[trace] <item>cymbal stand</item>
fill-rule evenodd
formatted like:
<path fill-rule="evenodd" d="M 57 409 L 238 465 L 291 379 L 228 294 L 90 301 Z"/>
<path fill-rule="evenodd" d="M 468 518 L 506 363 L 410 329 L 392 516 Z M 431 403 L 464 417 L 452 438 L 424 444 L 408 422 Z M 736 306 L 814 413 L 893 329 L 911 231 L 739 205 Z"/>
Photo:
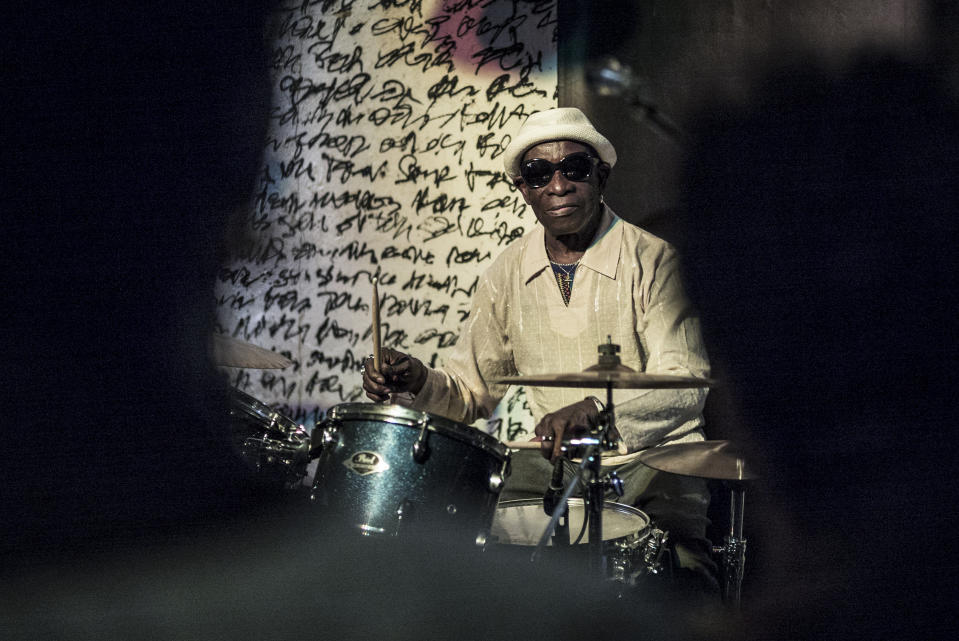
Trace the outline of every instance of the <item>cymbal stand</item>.
<path fill-rule="evenodd" d="M 590 571 L 600 576 L 605 576 L 605 558 L 603 554 L 602 515 L 604 504 L 605 491 L 609 486 L 621 497 L 623 493 L 623 484 L 613 471 L 605 478 L 600 478 L 601 456 L 601 449 L 616 449 L 619 445 L 612 440 L 612 435 L 618 435 L 615 425 L 615 414 L 613 398 L 613 382 L 609 379 L 606 384 L 606 404 L 600 415 L 598 437 L 595 443 L 588 448 L 583 458 L 590 473 L 587 491 L 589 527 Z M 597 366 L 593 369 L 615 371 L 622 367 L 619 355 L 620 346 L 612 343 L 611 336 L 607 336 L 607 342 L 598 346 L 599 356 Z"/>
<path fill-rule="evenodd" d="M 587 477 L 584 495 L 587 503 L 589 572 L 601 579 L 605 578 L 606 562 L 604 553 L 602 519 L 605 491 L 610 486 L 619 496 L 623 494 L 622 482 L 613 471 L 605 478 L 600 477 L 602 449 L 616 449 L 619 445 L 612 440 L 611 435 L 618 434 L 615 428 L 615 417 L 613 399 L 613 383 L 610 379 L 606 385 L 606 406 L 600 413 L 597 429 L 591 431 L 588 437 L 570 440 L 565 446 L 585 447 L 580 468 L 556 507 L 549 523 L 530 559 L 536 560 L 566 509 L 569 498 L 584 475 Z M 599 363 L 594 369 L 616 371 L 620 366 L 619 345 L 613 344 L 609 335 L 606 343 L 599 346 Z"/>
<path fill-rule="evenodd" d="M 605 484 L 599 475 L 601 463 L 601 453 L 598 444 L 591 444 L 587 449 L 583 457 L 583 464 L 588 476 L 586 491 L 587 498 L 589 566 L 588 570 L 590 574 L 601 578 L 605 576 L 605 557 L 603 553 L 602 516 L 605 489 Z"/>
<path fill-rule="evenodd" d="M 600 429 L 596 442 L 590 445 L 584 456 L 584 462 L 589 473 L 588 490 L 589 546 L 590 572 L 602 577 L 606 574 L 602 527 L 602 519 L 605 491 L 609 486 L 621 497 L 623 493 L 623 482 L 613 471 L 605 478 L 600 478 L 601 458 L 601 449 L 616 449 L 619 445 L 612 441 L 611 435 L 616 434 L 612 381 L 606 385 L 606 405 L 600 416 Z"/>
<path fill-rule="evenodd" d="M 743 536 L 743 525 L 745 490 L 742 483 L 730 483 L 731 494 L 730 517 L 730 529 L 728 534 L 725 538 L 722 550 L 723 582 L 722 596 L 725 603 L 735 609 L 739 610 L 741 598 L 741 587 L 745 562 L 746 540 Z"/>

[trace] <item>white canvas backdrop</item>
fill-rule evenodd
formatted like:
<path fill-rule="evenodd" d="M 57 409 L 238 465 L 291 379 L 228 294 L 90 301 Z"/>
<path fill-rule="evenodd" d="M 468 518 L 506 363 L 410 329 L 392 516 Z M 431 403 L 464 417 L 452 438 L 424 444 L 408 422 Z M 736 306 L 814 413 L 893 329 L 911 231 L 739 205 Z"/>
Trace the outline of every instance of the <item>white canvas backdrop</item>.
<path fill-rule="evenodd" d="M 383 343 L 439 366 L 457 338 L 480 274 L 501 251 L 537 223 L 502 171 L 502 152 L 528 114 L 557 105 L 556 3 L 511 0 L 353 1 L 291 3 L 277 10 L 268 36 L 272 43 L 273 112 L 258 185 L 242 224 L 243 238 L 236 257 L 222 268 L 217 287 L 218 331 L 289 356 L 295 365 L 282 370 L 230 369 L 231 384 L 310 427 L 333 405 L 364 400 L 358 366 L 371 349 L 371 280 L 379 278 Z M 522 388 L 511 392 L 485 427 L 506 441 L 531 428 Z"/>

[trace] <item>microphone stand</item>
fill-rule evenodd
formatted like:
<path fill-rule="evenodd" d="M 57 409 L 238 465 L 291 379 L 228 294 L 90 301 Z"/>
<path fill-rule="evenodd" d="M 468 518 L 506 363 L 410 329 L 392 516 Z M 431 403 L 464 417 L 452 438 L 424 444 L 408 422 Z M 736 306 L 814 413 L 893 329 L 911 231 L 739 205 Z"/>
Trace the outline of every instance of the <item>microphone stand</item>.
<path fill-rule="evenodd" d="M 567 511 L 569 499 L 576 489 L 579 483 L 586 464 L 586 459 L 584 458 L 577 473 L 574 477 L 554 508 L 551 518 L 532 553 L 530 558 L 531 562 L 536 562 L 540 556 L 556 526 L 559 521 Z"/>
<path fill-rule="evenodd" d="M 544 512 L 551 517 L 558 504 L 558 498 L 563 494 L 563 472 L 565 456 L 561 455 L 555 459 L 553 474 L 543 500 Z M 553 545 L 557 547 L 566 547 L 570 546 L 568 505 L 561 518 L 556 524 Z"/>
<path fill-rule="evenodd" d="M 569 440 L 569 446 L 586 446 L 578 471 L 553 509 L 552 516 L 531 556 L 531 561 L 536 561 L 568 508 L 568 501 L 583 478 L 587 479 L 585 483 L 586 515 L 588 526 L 588 568 L 590 573 L 601 578 L 605 577 L 606 567 L 603 542 L 602 514 L 606 487 L 611 485 L 621 494 L 622 481 L 611 473 L 609 480 L 600 476 L 602 448 L 615 449 L 609 437 L 615 429 L 612 393 L 612 382 L 607 384 L 607 404 L 601 415 L 599 430 L 587 437 Z"/>
<path fill-rule="evenodd" d="M 631 115 L 639 121 L 649 123 L 652 129 L 677 146 L 684 147 L 687 137 L 683 130 L 662 112 L 650 101 L 643 98 L 640 90 L 643 83 L 633 75 L 633 70 L 613 57 L 608 56 L 587 66 L 586 82 L 597 95 L 619 97 L 627 106 L 633 110 Z"/>

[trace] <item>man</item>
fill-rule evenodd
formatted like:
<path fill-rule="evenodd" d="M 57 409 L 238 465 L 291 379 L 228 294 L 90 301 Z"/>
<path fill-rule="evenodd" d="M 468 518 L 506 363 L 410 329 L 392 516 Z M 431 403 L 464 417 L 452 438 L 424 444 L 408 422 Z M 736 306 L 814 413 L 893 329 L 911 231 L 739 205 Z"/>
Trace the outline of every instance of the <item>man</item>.
<path fill-rule="evenodd" d="M 509 387 L 493 382 L 503 376 L 582 371 L 598 361 L 597 347 L 609 338 L 621 348 L 622 363 L 635 370 L 661 374 L 707 376 L 710 370 L 700 336 L 699 323 L 688 304 L 681 285 L 676 251 L 666 242 L 620 219 L 603 201 L 603 191 L 617 156 L 613 146 L 577 108 L 557 108 L 531 115 L 505 152 L 505 168 L 541 225 L 507 248 L 481 277 L 463 333 L 445 367 L 433 370 L 414 357 L 385 349 L 379 373 L 367 361 L 362 384 L 370 399 L 385 402 L 391 393 L 408 392 L 415 396 L 411 407 L 467 423 L 489 416 Z M 624 482 L 626 495 L 607 497 L 639 507 L 679 543 L 675 549 L 680 565 L 710 575 L 706 532 L 708 497 L 703 481 L 658 473 L 634 460 L 640 451 L 660 444 L 704 440 L 702 414 L 706 389 L 619 391 L 614 395 L 617 427 L 625 446 L 625 455 L 606 458 L 603 473 L 614 467 Z M 528 391 L 542 453 L 517 451 L 501 500 L 542 497 L 550 479 L 563 440 L 598 424 L 601 403 L 576 388 L 531 387 Z M 573 474 L 573 466 L 567 462 L 566 478 Z"/>

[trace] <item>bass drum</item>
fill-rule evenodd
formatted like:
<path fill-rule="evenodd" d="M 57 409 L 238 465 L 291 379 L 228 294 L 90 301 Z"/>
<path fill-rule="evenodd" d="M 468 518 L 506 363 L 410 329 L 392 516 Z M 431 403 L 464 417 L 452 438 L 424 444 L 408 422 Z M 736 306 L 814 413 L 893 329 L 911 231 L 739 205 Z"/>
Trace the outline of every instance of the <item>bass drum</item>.
<path fill-rule="evenodd" d="M 268 485 L 291 489 L 301 484 L 306 475 L 309 458 L 310 438 L 306 428 L 238 389 L 231 389 L 230 410 L 231 426 L 234 444 L 244 458 L 255 471 L 259 479 Z"/>
<path fill-rule="evenodd" d="M 469 426 L 400 406 L 365 403 L 346 403 L 331 408 L 326 419 L 313 433 L 314 448 L 320 450 L 314 481 L 312 497 L 326 524 L 341 527 L 370 536 L 389 536 L 415 540 L 424 537 L 439 537 L 451 543 L 484 544 L 488 536 L 499 494 L 508 473 L 509 453 L 505 445 L 489 435 Z"/>

